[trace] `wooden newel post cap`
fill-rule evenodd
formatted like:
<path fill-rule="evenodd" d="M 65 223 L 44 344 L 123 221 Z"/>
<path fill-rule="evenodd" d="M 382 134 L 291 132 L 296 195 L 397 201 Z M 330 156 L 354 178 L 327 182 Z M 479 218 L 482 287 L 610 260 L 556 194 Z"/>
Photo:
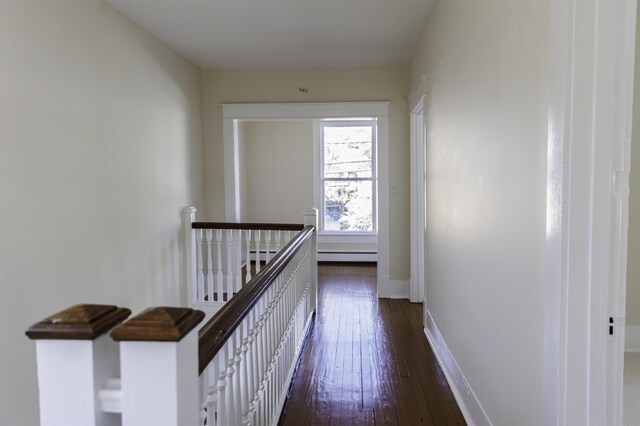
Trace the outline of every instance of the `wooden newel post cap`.
<path fill-rule="evenodd" d="M 205 315 L 202 311 L 195 310 L 188 308 L 164 307 L 158 307 L 154 308 L 149 308 L 116 328 L 110 334 L 113 339 L 117 341 L 153 341 L 176 342 L 181 340 L 185 336 L 204 319 Z"/>
<path fill-rule="evenodd" d="M 48 317 L 32 326 L 26 331 L 26 335 L 32 340 L 47 339 L 82 340 L 93 340 L 106 332 L 127 318 L 131 313 L 130 309 L 109 305 L 78 304 L 66 309 L 53 315 Z"/>

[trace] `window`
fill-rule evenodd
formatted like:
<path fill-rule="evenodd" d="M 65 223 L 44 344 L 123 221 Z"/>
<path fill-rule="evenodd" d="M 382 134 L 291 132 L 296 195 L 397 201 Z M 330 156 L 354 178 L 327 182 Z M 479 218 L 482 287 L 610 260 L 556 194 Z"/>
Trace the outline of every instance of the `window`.
<path fill-rule="evenodd" d="M 377 232 L 377 203 L 376 120 L 343 121 L 324 121 L 320 123 L 320 192 L 321 204 L 320 231 L 324 233 L 360 233 L 373 234 Z"/>

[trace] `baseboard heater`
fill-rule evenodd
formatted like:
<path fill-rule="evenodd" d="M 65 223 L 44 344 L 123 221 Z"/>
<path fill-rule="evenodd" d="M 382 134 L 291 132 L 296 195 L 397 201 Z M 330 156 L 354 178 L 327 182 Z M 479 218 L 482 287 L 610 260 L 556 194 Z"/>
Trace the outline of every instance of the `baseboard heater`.
<path fill-rule="evenodd" d="M 323 262 L 377 262 L 378 258 L 378 254 L 377 251 L 360 251 L 338 250 L 318 250 L 318 261 Z M 250 251 L 250 259 L 255 262 L 256 256 L 255 250 Z M 266 253 L 263 251 L 260 252 L 261 261 L 265 262 Z M 269 258 L 274 257 L 276 253 L 275 251 L 269 251 Z"/>
<path fill-rule="evenodd" d="M 360 251 L 338 250 L 318 250 L 318 261 L 323 262 L 377 262 L 378 258 L 377 251 Z"/>

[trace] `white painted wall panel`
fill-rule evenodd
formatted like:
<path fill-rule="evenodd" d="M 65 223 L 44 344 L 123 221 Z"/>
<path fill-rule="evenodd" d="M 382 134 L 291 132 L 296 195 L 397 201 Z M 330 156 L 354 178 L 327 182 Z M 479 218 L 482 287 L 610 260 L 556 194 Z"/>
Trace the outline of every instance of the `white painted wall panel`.
<path fill-rule="evenodd" d="M 36 1 L 0 1 L 0 359 L 0 425 L 38 425 L 35 346 L 23 333 L 29 325 L 74 303 L 109 303 L 127 306 L 135 312 L 148 305 L 179 304 L 179 285 L 182 279 L 179 248 L 180 210 L 189 204 L 203 209 L 202 127 L 201 122 L 201 72 L 197 67 L 174 53 L 100 0 Z"/>
<path fill-rule="evenodd" d="M 245 194 L 240 197 L 247 201 L 241 213 L 250 222 L 302 223 L 302 211 L 314 205 L 313 194 L 313 127 L 311 121 L 270 121 L 266 122 L 244 122 L 244 163 L 239 166 L 246 179 L 244 186 Z"/>
<path fill-rule="evenodd" d="M 411 66 L 412 83 L 416 84 L 421 74 L 427 75 L 427 221 L 426 294 L 428 308 L 443 337 L 491 422 L 496 425 L 542 425 L 543 335 L 547 112 L 547 49 L 548 17 L 547 4 L 539 1 L 439 1 L 433 8 Z"/>

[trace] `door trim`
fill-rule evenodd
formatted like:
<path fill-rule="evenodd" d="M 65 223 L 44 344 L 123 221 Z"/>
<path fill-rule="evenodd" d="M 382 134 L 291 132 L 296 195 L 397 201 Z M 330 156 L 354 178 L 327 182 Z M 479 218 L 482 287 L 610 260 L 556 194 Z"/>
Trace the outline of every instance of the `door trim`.
<path fill-rule="evenodd" d="M 624 313 L 627 225 L 627 203 L 635 39 L 636 2 L 625 0 L 552 0 L 550 4 L 549 55 L 550 71 L 547 182 L 547 211 L 544 364 L 544 425 L 578 424 L 583 425 L 621 424 L 621 350 L 624 344 L 623 316 L 614 337 L 608 337 L 608 319 L 614 309 Z"/>
<path fill-rule="evenodd" d="M 425 238 L 426 227 L 425 222 L 425 171 L 426 149 L 426 118 L 424 104 L 426 93 L 426 76 L 423 74 L 412 91 L 408 99 L 410 115 L 410 238 L 410 301 L 416 303 L 424 302 L 426 293 L 425 266 L 426 255 Z"/>
<path fill-rule="evenodd" d="M 391 280 L 389 261 L 390 250 L 389 245 L 389 101 L 373 102 L 279 103 L 222 104 L 223 118 L 223 134 L 225 202 L 226 221 L 239 221 L 240 216 L 238 130 L 238 122 L 247 121 L 267 121 L 312 120 L 331 118 L 342 118 L 365 117 L 377 118 L 378 166 L 378 236 L 377 289 L 379 297 L 394 297 L 397 293 L 396 281 Z"/>

